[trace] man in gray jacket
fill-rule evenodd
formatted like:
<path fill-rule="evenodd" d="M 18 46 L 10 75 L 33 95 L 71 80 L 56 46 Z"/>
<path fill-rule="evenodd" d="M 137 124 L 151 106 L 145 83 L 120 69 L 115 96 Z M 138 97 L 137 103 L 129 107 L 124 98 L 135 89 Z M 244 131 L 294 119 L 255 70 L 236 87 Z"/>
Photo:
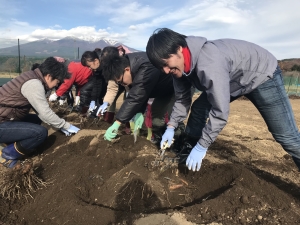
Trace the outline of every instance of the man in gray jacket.
<path fill-rule="evenodd" d="M 10 168 L 16 168 L 16 164 L 20 166 L 19 160 L 24 157 L 31 154 L 35 148 L 44 142 L 48 135 L 47 129 L 40 125 L 42 121 L 59 129 L 68 136 L 80 130 L 63 119 L 58 117 L 51 109 L 46 98 L 45 93 L 54 87 L 59 83 L 70 77 L 66 66 L 52 57 L 49 57 L 37 68 L 33 71 L 29 71 L 24 73 L 0 87 L 0 164 Z M 32 107 L 37 114 L 30 114 L 29 112 Z"/>
<path fill-rule="evenodd" d="M 190 169 L 199 171 L 207 150 L 227 123 L 230 102 L 244 95 L 254 104 L 261 114 L 274 138 L 292 157 L 300 170 L 300 135 L 294 117 L 290 102 L 285 90 L 281 72 L 276 59 L 271 53 L 259 46 L 245 41 L 230 39 L 222 39 L 210 41 L 203 37 L 185 36 L 166 28 L 156 30 L 149 39 L 146 49 L 149 58 L 153 65 L 173 76 L 176 99 L 167 129 L 163 136 L 161 144 L 167 140 L 171 145 L 175 129 L 180 121 L 185 120 L 191 105 L 190 89 L 191 85 L 202 91 L 200 97 L 194 101 L 185 131 L 187 136 L 184 141 L 187 147 L 182 147 L 187 153 L 186 165 Z M 188 79 L 181 79 L 183 77 Z"/>

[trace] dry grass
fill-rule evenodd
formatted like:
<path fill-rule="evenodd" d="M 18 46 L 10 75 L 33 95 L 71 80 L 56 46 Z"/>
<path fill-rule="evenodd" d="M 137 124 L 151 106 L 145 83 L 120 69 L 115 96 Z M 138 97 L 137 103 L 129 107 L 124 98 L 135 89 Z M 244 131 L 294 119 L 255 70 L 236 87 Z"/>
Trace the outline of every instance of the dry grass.
<path fill-rule="evenodd" d="M 14 78 L 20 75 L 18 74 L 20 73 L 12 73 L 4 72 L 0 72 L 0 78 Z"/>

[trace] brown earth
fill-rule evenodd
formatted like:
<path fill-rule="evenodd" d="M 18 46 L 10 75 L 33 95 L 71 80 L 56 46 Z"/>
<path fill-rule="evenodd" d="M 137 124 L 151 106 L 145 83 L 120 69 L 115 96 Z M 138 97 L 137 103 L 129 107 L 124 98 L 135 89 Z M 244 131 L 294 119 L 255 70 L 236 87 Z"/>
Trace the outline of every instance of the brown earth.
<path fill-rule="evenodd" d="M 40 149 L 38 154 L 33 157 L 35 165 L 35 172 L 43 181 L 48 182 L 48 186 L 41 189 L 24 198 L 11 201 L 0 198 L 0 224 L 20 224 L 24 225 L 47 224 L 66 224 L 82 225 L 105 224 L 185 224 L 300 224 L 300 194 L 299 190 L 300 180 L 299 173 L 290 156 L 283 151 L 280 145 L 275 142 L 258 112 L 250 101 L 241 100 L 231 103 L 231 111 L 228 123 L 215 142 L 210 148 L 203 162 L 200 172 L 188 171 L 185 166 L 164 162 L 158 165 L 152 164 L 158 156 L 158 148 L 149 142 L 142 133 L 134 145 L 132 135 L 125 135 L 121 132 L 116 142 L 112 143 L 103 140 L 103 134 L 110 125 L 102 121 L 97 124 L 91 119 L 81 122 L 76 113 L 66 114 L 60 112 L 66 119 L 83 128 L 79 133 L 71 137 L 64 136 L 60 131 L 56 131 L 49 127 L 49 137 Z M 297 123 L 300 124 L 300 99 L 291 99 Z M 171 150 L 165 153 L 169 157 L 175 157 Z"/>
<path fill-rule="evenodd" d="M 298 65 L 299 67 L 300 63 L 300 59 L 298 58 L 290 58 L 292 59 L 288 59 L 278 60 L 278 63 L 280 67 L 283 71 L 291 71 L 291 69 L 294 65 Z"/>

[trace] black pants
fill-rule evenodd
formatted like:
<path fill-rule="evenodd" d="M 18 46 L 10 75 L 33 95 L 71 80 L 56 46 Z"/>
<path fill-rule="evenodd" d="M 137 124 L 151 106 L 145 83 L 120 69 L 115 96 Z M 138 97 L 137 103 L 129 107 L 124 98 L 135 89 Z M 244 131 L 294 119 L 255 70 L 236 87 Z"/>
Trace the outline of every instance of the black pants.
<path fill-rule="evenodd" d="M 93 98 L 94 101 L 95 99 L 96 105 L 101 105 L 103 102 L 103 97 L 105 96 L 107 88 L 107 83 L 103 80 L 100 85 L 95 86 L 95 84 L 94 79 L 89 79 L 89 80 L 80 90 L 80 106 L 83 107 L 88 107 Z M 96 91 L 95 89 L 96 87 Z"/>

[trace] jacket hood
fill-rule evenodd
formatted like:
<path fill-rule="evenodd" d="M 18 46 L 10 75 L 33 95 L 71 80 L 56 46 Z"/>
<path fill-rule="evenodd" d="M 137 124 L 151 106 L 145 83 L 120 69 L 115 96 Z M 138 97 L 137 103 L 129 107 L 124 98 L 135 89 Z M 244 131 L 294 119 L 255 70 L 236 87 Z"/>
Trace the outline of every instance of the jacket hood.
<path fill-rule="evenodd" d="M 197 62 L 200 55 L 200 52 L 203 46 L 207 41 L 207 39 L 203 37 L 189 36 L 186 39 L 187 44 L 189 49 L 191 53 L 191 67 L 190 71 L 194 71 L 193 70 L 195 67 Z M 188 76 L 191 72 L 188 74 L 187 74 Z"/>

